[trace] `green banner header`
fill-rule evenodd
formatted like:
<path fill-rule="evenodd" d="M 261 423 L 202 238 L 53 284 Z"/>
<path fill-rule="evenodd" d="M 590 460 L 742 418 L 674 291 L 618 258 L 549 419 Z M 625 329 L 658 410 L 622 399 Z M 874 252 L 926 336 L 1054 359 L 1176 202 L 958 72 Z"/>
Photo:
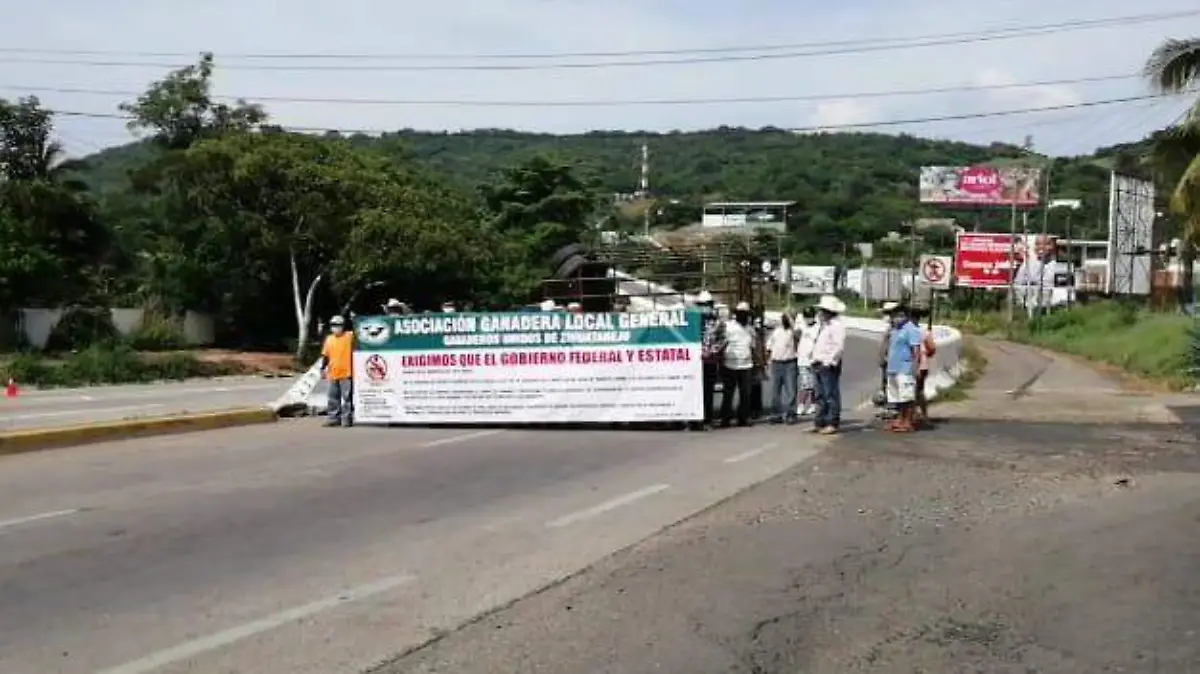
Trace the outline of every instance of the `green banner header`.
<path fill-rule="evenodd" d="M 703 318 L 697 310 L 676 309 L 650 312 L 608 313 L 526 312 L 516 313 L 461 313 L 358 317 L 355 322 L 356 348 L 361 351 L 431 351 L 449 349 L 482 349 L 495 348 L 641 346 L 696 345 L 700 344 Z"/>

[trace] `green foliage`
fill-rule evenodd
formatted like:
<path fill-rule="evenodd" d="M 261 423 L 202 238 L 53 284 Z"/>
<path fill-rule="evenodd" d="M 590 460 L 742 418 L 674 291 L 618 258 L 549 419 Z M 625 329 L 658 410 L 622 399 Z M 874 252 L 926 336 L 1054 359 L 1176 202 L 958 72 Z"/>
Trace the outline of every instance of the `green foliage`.
<path fill-rule="evenodd" d="M 248 131 L 265 122 L 267 117 L 261 107 L 239 101 L 233 106 L 214 102 L 211 91 L 214 66 L 213 55 L 205 52 L 197 65 L 178 69 L 152 85 L 135 102 L 122 104 L 120 110 L 134 117 L 129 124 L 130 130 L 137 132 L 150 130 L 157 145 L 173 150 L 186 149 L 202 139 L 216 137 L 226 133 Z"/>
<path fill-rule="evenodd" d="M 78 307 L 72 307 L 63 314 L 50 333 L 45 348 L 47 352 L 56 353 L 78 351 L 96 345 L 116 343 L 119 339 L 119 334 L 112 321 L 111 314 L 107 309 L 97 309 Z"/>
<path fill-rule="evenodd" d="M 128 344 L 137 351 L 169 351 L 182 349 L 185 345 L 184 333 L 181 323 L 173 317 L 156 312 L 145 312 L 141 322 L 127 340 Z"/>
<path fill-rule="evenodd" d="M 941 314 L 937 318 L 974 334 L 993 335 L 1050 349 L 1118 367 L 1131 374 L 1162 382 L 1171 388 L 1180 389 L 1194 383 L 1191 371 L 1193 341 L 1190 335 L 1194 321 L 1185 315 L 1148 311 L 1128 302 L 1105 301 L 1076 306 L 1010 325 L 1006 322 L 1004 312 L 955 313 Z"/>
<path fill-rule="evenodd" d="M 10 376 L 23 386 L 56 387 L 73 387 L 99 384 L 142 383 L 163 380 L 181 380 L 186 378 L 215 376 L 232 372 L 229 367 L 201 361 L 188 354 L 171 354 L 165 357 L 149 358 L 143 357 L 126 344 L 110 342 L 93 345 L 55 361 L 30 353 L 17 354 L 6 362 L 0 362 L 0 376 L 5 382 Z"/>

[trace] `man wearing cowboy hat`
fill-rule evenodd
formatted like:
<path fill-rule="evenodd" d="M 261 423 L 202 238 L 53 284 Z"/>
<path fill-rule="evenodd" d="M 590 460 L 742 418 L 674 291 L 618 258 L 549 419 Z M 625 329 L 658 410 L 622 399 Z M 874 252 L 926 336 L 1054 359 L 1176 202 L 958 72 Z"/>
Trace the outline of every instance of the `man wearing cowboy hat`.
<path fill-rule="evenodd" d="M 754 379 L 755 361 L 755 348 L 758 335 L 751 322 L 751 308 L 748 302 L 742 301 L 735 306 L 732 319 L 724 322 L 725 342 L 721 374 L 722 384 L 721 427 L 730 427 L 734 418 L 733 400 L 735 391 L 737 396 L 736 418 L 738 426 L 744 427 L 750 425 Z"/>
<path fill-rule="evenodd" d="M 817 305 L 820 326 L 813 352 L 813 368 L 817 386 L 818 409 L 813 431 L 823 434 L 836 434 L 840 428 L 841 403 L 840 381 L 846 338 L 845 327 L 840 318 L 846 308 L 844 303 L 832 295 L 823 295 Z"/>

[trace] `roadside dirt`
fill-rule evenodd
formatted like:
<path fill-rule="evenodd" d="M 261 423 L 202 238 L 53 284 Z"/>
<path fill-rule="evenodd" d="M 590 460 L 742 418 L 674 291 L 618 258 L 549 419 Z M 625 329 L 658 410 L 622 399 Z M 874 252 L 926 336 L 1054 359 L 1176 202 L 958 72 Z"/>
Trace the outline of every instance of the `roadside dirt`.
<path fill-rule="evenodd" d="M 217 349 L 205 349 L 192 351 L 176 352 L 188 354 L 203 362 L 221 365 L 242 374 L 255 374 L 273 376 L 289 376 L 298 373 L 293 355 L 283 353 L 245 352 Z"/>

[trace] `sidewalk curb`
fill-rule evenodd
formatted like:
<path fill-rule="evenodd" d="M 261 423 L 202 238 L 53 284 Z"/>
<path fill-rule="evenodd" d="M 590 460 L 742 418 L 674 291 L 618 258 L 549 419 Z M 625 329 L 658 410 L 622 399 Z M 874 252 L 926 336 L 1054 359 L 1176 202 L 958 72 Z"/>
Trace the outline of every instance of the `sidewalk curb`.
<path fill-rule="evenodd" d="M 184 433 L 277 422 L 278 416 L 267 407 L 254 407 L 228 410 L 217 412 L 134 419 L 66 427 L 0 433 L 0 456 L 119 440 Z"/>

